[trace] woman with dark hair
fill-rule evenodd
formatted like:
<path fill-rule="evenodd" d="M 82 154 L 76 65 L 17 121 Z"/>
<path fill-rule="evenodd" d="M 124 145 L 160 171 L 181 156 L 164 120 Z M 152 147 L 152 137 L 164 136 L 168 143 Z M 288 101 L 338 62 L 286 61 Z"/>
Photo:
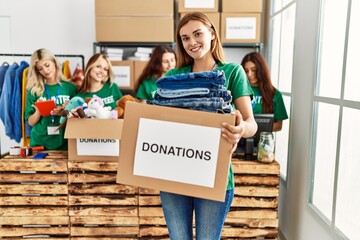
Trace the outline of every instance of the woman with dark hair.
<path fill-rule="evenodd" d="M 288 117 L 281 92 L 279 91 L 272 85 L 269 68 L 265 59 L 259 52 L 253 52 L 246 55 L 243 59 L 241 63 L 245 71 L 249 81 L 254 93 L 252 101 L 253 114 L 270 113 L 274 113 L 274 120 L 273 131 L 280 131 L 282 128 L 282 121 L 289 118 Z"/>
<path fill-rule="evenodd" d="M 163 45 L 158 45 L 153 49 L 150 60 L 139 77 L 135 88 L 136 96 L 139 99 L 143 102 L 147 100 L 153 100 L 157 89 L 156 80 L 164 76 L 167 71 L 174 68 L 176 64 L 176 55 L 174 49 L 169 46 Z"/>

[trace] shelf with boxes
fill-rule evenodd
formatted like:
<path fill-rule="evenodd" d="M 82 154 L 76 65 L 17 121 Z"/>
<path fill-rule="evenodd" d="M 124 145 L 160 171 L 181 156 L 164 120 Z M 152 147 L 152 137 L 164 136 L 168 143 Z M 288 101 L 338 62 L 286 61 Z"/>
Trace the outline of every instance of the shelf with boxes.
<path fill-rule="evenodd" d="M 94 42 L 93 45 L 94 53 L 100 52 L 107 54 L 112 64 L 115 75 L 115 81 L 120 88 L 123 94 L 130 94 L 134 96 L 135 92 L 136 81 L 142 72 L 148 62 L 151 53 L 154 47 L 158 45 L 166 45 L 171 47 L 175 49 L 175 43 L 171 42 L 153 42 L 143 43 L 121 42 Z"/>
<path fill-rule="evenodd" d="M 96 30 L 96 41 L 93 46 L 95 52 L 111 53 L 110 59 L 118 72 L 116 81 L 124 93 L 134 94 L 134 89 L 136 85 L 137 74 L 140 74 L 146 64 L 149 55 L 139 53 L 138 48 L 152 48 L 160 44 L 171 45 L 175 50 L 175 29 L 178 22 L 187 12 L 198 11 L 205 13 L 209 18 L 217 30 L 225 51 L 231 48 L 231 52 L 238 49 L 247 49 L 254 51 L 263 52 L 262 36 L 263 27 L 263 10 L 264 0 L 207 0 L 201 1 L 179 0 L 147 0 L 149 1 L 137 0 L 130 1 L 124 0 L 109 0 L 107 1 L 95 0 Z M 244 51 L 240 50 L 238 56 Z M 234 61 L 230 56 L 229 61 Z M 114 53 L 119 55 L 114 57 Z"/>

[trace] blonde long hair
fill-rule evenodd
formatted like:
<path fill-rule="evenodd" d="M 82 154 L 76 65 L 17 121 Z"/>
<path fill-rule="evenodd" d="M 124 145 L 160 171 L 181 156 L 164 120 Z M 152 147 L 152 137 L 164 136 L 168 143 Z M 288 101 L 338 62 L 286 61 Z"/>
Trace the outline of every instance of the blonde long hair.
<path fill-rule="evenodd" d="M 178 57 L 177 65 L 176 66 L 177 68 L 186 66 L 194 64 L 194 59 L 189 56 L 186 52 L 184 48 L 180 34 L 180 29 L 190 21 L 199 21 L 203 23 L 213 33 L 215 37 L 211 42 L 211 53 L 214 58 L 216 62 L 224 62 L 224 52 L 220 40 L 219 35 L 216 29 L 213 24 L 206 15 L 200 12 L 189 12 L 181 19 L 177 27 L 176 34 L 176 41 Z"/>
<path fill-rule="evenodd" d="M 46 60 L 53 61 L 55 65 L 56 71 L 56 79 L 59 84 L 61 79 L 67 81 L 68 81 L 61 71 L 61 67 L 59 63 L 55 57 L 49 50 L 42 48 L 37 50 L 32 54 L 29 67 L 27 79 L 27 84 L 26 89 L 30 91 L 32 95 L 37 95 L 38 97 L 42 96 L 45 89 L 44 85 L 45 83 L 45 79 L 39 72 L 36 67 L 37 63 L 42 60 Z"/>
<path fill-rule="evenodd" d="M 109 81 L 111 86 L 115 79 L 115 75 L 112 69 L 112 65 L 111 62 L 108 57 L 104 54 L 100 53 L 96 53 L 91 57 L 87 63 L 85 70 L 85 77 L 79 90 L 79 92 L 89 92 L 91 88 L 91 78 L 90 73 L 91 69 L 97 65 L 99 63 L 100 59 L 104 59 L 108 64 L 109 68 L 108 73 L 108 79 L 106 79 L 106 81 L 101 82 L 104 84 Z"/>

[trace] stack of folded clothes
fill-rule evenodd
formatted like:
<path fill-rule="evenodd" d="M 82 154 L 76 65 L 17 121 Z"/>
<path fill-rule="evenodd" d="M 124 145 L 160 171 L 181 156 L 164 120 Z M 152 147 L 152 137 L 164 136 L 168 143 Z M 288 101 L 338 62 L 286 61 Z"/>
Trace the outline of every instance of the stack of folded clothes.
<path fill-rule="evenodd" d="M 193 72 L 163 77 L 156 81 L 157 91 L 153 99 L 146 102 L 150 104 L 165 106 L 184 108 L 211 112 L 230 113 L 232 110 L 232 97 L 230 91 L 225 88 L 224 85 L 226 78 L 223 71 L 213 70 L 214 71 L 200 72 Z"/>

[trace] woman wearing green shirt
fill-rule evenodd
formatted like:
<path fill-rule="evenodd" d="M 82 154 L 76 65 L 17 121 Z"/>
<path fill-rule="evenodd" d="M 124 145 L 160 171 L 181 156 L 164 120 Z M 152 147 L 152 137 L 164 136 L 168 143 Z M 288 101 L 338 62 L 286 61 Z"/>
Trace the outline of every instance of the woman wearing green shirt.
<path fill-rule="evenodd" d="M 67 149 L 67 142 L 64 138 L 64 129 L 58 129 L 60 124 L 59 121 L 61 117 L 52 115 L 48 116 L 41 116 L 39 109 L 35 106 L 35 102 L 42 100 L 54 100 L 58 110 L 61 109 L 67 101 L 75 95 L 77 90 L 76 86 L 67 80 L 62 74 L 60 65 L 53 54 L 48 49 L 39 49 L 32 54 L 28 71 L 27 90 L 25 113 L 25 118 L 32 127 L 30 139 L 30 146 L 43 146 L 48 150 Z"/>
<path fill-rule="evenodd" d="M 137 80 L 137 83 L 135 88 L 136 96 L 141 102 L 145 102 L 147 100 L 153 100 L 157 89 L 156 80 L 164 76 L 166 72 L 175 67 L 176 63 L 176 55 L 174 49 L 169 46 L 163 45 L 157 45 L 153 50 L 149 61 L 141 74 Z"/>
<path fill-rule="evenodd" d="M 253 93 L 247 80 L 245 72 L 240 64 L 224 63 L 224 55 L 222 46 L 217 31 L 214 26 L 205 14 L 198 12 L 193 12 L 185 15 L 179 22 L 176 32 L 176 41 L 178 57 L 177 68 L 171 70 L 166 73 L 167 76 L 191 72 L 204 72 L 217 69 L 224 71 L 226 78 L 225 87 L 232 92 L 233 100 L 236 109 L 233 113 L 236 117 L 235 125 L 223 123 L 221 131 L 224 139 L 233 145 L 233 152 L 236 148 L 241 137 L 252 137 L 258 129 L 252 113 L 250 97 Z M 230 164 L 227 189 L 224 202 L 215 201 L 165 192 L 161 191 L 160 193 L 163 211 L 169 232 L 170 239 L 193 240 L 193 214 L 195 211 L 196 239 L 205 240 L 211 239 L 214 240 L 220 239 L 223 225 L 231 205 L 234 194 L 234 177 L 231 164 Z"/>
<path fill-rule="evenodd" d="M 252 106 L 254 114 L 268 113 L 273 113 L 274 117 L 273 132 L 282 130 L 282 121 L 288 119 L 287 113 L 281 92 L 276 89 L 272 84 L 269 69 L 265 59 L 259 52 L 253 52 L 246 55 L 245 56 L 242 61 L 241 64 L 245 70 L 247 76 L 252 88 L 254 92 L 254 96 L 252 100 Z"/>
<path fill-rule="evenodd" d="M 114 75 L 112 70 L 112 66 L 110 60 L 105 55 L 100 53 L 95 53 L 89 60 L 86 66 L 85 71 L 85 76 L 81 86 L 77 95 L 85 100 L 87 98 L 92 98 L 94 94 L 102 99 L 104 103 L 104 106 L 110 106 L 113 110 L 116 106 L 116 101 L 122 97 L 123 95 L 118 86 L 114 81 Z"/>

